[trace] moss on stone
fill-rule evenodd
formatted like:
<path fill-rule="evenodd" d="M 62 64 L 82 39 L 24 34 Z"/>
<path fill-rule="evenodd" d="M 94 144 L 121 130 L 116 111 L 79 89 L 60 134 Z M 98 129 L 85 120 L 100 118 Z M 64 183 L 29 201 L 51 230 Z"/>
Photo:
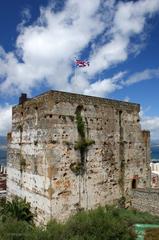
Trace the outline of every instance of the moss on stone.
<path fill-rule="evenodd" d="M 20 163 L 20 171 L 23 172 L 25 170 L 26 166 L 26 159 L 25 159 L 22 157 L 21 156 Z"/>

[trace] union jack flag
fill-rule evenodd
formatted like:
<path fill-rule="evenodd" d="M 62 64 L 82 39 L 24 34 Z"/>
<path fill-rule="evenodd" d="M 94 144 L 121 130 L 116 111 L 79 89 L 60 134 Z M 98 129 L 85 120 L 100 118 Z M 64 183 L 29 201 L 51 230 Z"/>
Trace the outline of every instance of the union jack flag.
<path fill-rule="evenodd" d="M 80 59 L 77 60 L 76 58 L 75 63 L 78 67 L 84 67 L 89 66 L 89 62 L 84 60 L 78 60 Z"/>

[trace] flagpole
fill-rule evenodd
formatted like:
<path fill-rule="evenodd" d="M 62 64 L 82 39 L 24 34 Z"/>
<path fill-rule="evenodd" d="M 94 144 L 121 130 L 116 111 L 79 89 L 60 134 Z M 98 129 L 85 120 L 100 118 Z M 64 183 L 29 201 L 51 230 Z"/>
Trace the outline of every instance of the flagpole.
<path fill-rule="evenodd" d="M 75 84 L 77 80 L 76 69 L 77 67 L 75 63 Z"/>

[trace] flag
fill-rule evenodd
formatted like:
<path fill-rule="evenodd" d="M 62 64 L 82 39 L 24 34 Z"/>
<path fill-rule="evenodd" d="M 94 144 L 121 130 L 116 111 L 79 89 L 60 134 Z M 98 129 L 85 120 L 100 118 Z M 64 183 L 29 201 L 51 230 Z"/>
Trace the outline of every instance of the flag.
<path fill-rule="evenodd" d="M 75 62 L 76 66 L 80 67 L 84 67 L 89 66 L 89 62 L 84 60 L 75 60 Z"/>

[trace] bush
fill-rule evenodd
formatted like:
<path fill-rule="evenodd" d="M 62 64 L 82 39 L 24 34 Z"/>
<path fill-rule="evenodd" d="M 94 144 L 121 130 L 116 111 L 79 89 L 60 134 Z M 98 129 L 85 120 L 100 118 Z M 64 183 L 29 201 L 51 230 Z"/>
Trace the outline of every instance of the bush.
<path fill-rule="evenodd" d="M 66 223 L 58 223 L 55 221 L 51 221 L 44 227 L 37 227 L 32 225 L 25 221 L 17 220 L 17 218 L 6 218 L 5 222 L 0 221 L 0 239 L 3 240 L 67 240 L 135 240 L 136 238 L 133 225 L 137 223 L 152 223 L 156 224 L 159 223 L 159 218 L 151 215 L 147 213 L 143 213 L 132 210 L 121 209 L 111 206 L 101 207 L 94 210 L 82 211 L 73 216 L 68 219 Z M 147 239 L 151 240 L 151 238 L 147 238 Z M 153 237 L 152 240 L 156 240 Z"/>
<path fill-rule="evenodd" d="M 23 220 L 21 221 L 25 221 L 31 223 L 33 222 L 33 215 L 31 211 L 30 210 L 30 205 L 27 201 L 26 203 L 26 199 L 23 199 L 16 197 L 11 201 L 8 201 L 4 204 L 3 205 L 1 209 L 2 220 L 4 221 L 9 217 L 16 219 L 18 221 Z"/>
<path fill-rule="evenodd" d="M 29 234 L 31 230 L 32 232 L 33 227 L 25 221 L 18 221 L 15 219 L 10 217 L 8 218 L 7 218 L 5 222 L 1 222 L 0 225 L 0 239 L 3 240 L 22 240 L 29 239 L 28 237 L 27 239 L 28 232 Z"/>
<path fill-rule="evenodd" d="M 112 210 L 108 208 L 103 208 L 99 207 L 98 209 L 89 211 L 87 212 L 81 212 L 77 214 L 73 217 L 69 219 L 70 220 L 66 223 L 65 234 L 66 239 L 70 240 L 72 236 L 76 239 L 95 240 L 118 240 L 116 239 L 125 240 L 133 240 L 135 235 L 133 233 L 133 228 L 128 228 L 124 221 L 120 221 L 117 217 L 112 215 Z"/>

